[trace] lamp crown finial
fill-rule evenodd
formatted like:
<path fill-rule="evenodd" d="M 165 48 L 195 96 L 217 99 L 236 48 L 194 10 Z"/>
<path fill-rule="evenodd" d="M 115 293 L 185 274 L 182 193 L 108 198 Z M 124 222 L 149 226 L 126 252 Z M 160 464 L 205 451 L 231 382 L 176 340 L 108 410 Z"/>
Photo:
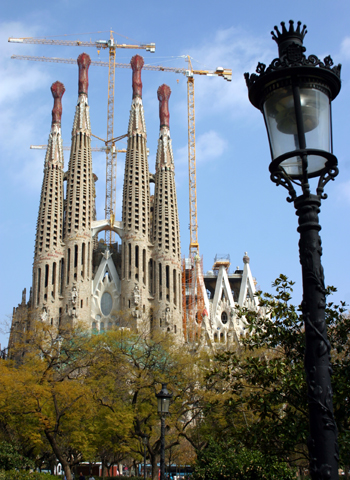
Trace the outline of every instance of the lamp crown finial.
<path fill-rule="evenodd" d="M 279 45 L 286 40 L 291 38 L 299 40 L 302 45 L 303 40 L 307 32 L 306 25 L 303 25 L 302 30 L 301 27 L 302 24 L 299 20 L 297 23 L 297 29 L 294 28 L 294 21 L 290 19 L 289 24 L 289 31 L 286 27 L 285 22 L 281 22 L 282 28 L 280 32 L 278 28 L 279 27 L 275 26 L 274 27 L 275 32 L 271 30 L 272 37 L 276 42 Z"/>

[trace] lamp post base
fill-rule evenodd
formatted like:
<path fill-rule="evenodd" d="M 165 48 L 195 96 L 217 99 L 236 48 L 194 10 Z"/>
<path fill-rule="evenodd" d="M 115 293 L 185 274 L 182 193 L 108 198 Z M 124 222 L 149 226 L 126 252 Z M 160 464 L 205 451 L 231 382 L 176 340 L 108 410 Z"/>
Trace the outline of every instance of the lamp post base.
<path fill-rule="evenodd" d="M 308 442 L 308 446 L 310 458 L 310 475 L 313 480 L 338 480 L 338 455 L 337 432 L 333 411 L 331 381 L 330 344 L 327 338 L 327 328 L 325 320 L 325 313 L 326 301 L 323 268 L 321 264 L 322 247 L 319 232 L 321 228 L 318 218 L 321 202 L 319 195 L 298 196 L 294 201 L 299 223 L 298 231 L 300 235 L 299 248 L 303 283 L 303 297 L 302 308 L 305 325 L 305 368 L 307 380 L 310 426 L 310 436 Z"/>

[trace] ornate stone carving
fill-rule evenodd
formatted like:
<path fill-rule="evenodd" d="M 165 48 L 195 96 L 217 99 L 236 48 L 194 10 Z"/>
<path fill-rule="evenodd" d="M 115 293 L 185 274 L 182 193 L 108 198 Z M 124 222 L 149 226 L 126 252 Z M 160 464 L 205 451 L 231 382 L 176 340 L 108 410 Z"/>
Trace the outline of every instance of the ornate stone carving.
<path fill-rule="evenodd" d="M 48 319 L 48 311 L 47 307 L 44 306 L 42 310 L 42 312 L 40 316 L 40 320 L 43 322 L 46 322 Z"/>
<path fill-rule="evenodd" d="M 89 86 L 88 77 L 88 70 L 91 63 L 91 60 L 89 55 L 85 53 L 81 53 L 83 54 L 80 54 L 77 60 L 78 65 L 79 69 L 79 95 L 82 94 L 88 94 L 88 84 Z"/>
<path fill-rule="evenodd" d="M 78 298 L 78 294 L 77 287 L 74 285 L 73 284 L 71 295 L 71 301 L 73 305 L 76 305 L 77 303 Z"/>
<path fill-rule="evenodd" d="M 166 325 L 170 325 L 171 322 L 170 307 L 166 307 L 165 312 L 165 323 Z"/>
<path fill-rule="evenodd" d="M 130 62 L 131 67 L 133 71 L 132 81 L 133 97 L 134 98 L 137 96 L 142 98 L 142 88 L 141 71 L 144 64 L 144 59 L 140 55 L 136 55 L 134 56 L 133 56 Z"/>
<path fill-rule="evenodd" d="M 133 302 L 135 306 L 138 306 L 140 303 L 140 293 L 139 289 L 138 284 L 135 283 L 135 286 L 133 292 Z"/>
<path fill-rule="evenodd" d="M 159 102 L 159 105 L 160 127 L 165 126 L 169 127 L 169 118 L 170 120 L 169 107 L 168 102 L 170 97 L 171 91 L 170 87 L 164 84 L 159 87 L 157 93 Z"/>
<path fill-rule="evenodd" d="M 65 87 L 64 86 L 61 82 L 57 81 L 51 85 L 51 90 L 54 100 L 54 106 L 52 112 L 52 125 L 55 124 L 61 124 L 62 109 L 62 105 L 61 100 L 63 95 L 65 91 Z"/>

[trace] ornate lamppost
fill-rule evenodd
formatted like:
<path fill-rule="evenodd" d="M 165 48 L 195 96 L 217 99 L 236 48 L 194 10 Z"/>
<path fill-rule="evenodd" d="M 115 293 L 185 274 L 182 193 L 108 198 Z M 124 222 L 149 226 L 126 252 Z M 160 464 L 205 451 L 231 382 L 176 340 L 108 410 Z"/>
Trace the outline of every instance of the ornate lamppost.
<path fill-rule="evenodd" d="M 334 66 L 330 55 L 322 61 L 314 55 L 306 56 L 303 41 L 306 32 L 306 26 L 301 27 L 300 21 L 294 29 L 294 22 L 290 21 L 288 31 L 283 21 L 281 32 L 276 26 L 272 36 L 278 45 L 279 55 L 268 67 L 259 62 L 256 70 L 257 74 L 245 74 L 250 102 L 263 113 L 269 140 L 272 160 L 269 167 L 272 182 L 285 187 L 289 193 L 287 200 L 294 203 L 299 222 L 298 231 L 300 235 L 299 247 L 303 284 L 303 296 L 302 309 L 305 326 L 306 347 L 305 352 L 305 368 L 307 380 L 310 424 L 310 435 L 308 443 L 310 459 L 310 472 L 312 479 L 327 480 L 338 479 L 338 457 L 337 430 L 333 413 L 331 381 L 330 346 L 327 336 L 325 318 L 326 301 L 323 269 L 321 263 L 322 248 L 319 233 L 321 229 L 318 218 L 321 202 L 327 196 L 324 192 L 324 186 L 338 175 L 337 160 L 332 151 L 331 103 L 340 91 L 340 65 Z M 317 181 L 316 193 L 310 193 L 310 178 Z"/>
<path fill-rule="evenodd" d="M 165 417 L 169 412 L 170 399 L 172 398 L 172 394 L 168 392 L 166 383 L 162 383 L 162 388 L 160 392 L 156 395 L 158 402 L 158 412 L 160 416 L 161 420 L 161 445 L 160 466 L 160 480 L 165 480 Z"/>

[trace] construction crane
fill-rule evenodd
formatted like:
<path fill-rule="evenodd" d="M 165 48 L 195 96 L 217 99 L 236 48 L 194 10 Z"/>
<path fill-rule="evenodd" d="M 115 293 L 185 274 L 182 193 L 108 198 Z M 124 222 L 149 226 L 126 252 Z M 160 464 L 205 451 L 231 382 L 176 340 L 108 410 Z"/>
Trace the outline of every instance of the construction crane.
<path fill-rule="evenodd" d="M 197 212 L 196 164 L 195 133 L 195 100 L 194 75 L 213 76 L 223 77 L 227 81 L 232 81 L 232 70 L 219 67 L 214 70 L 197 70 L 193 69 L 190 56 L 184 56 L 188 64 L 188 69 L 182 68 L 157 66 L 144 64 L 143 70 L 161 71 L 182 74 L 187 77 L 187 96 L 188 118 L 188 158 L 189 182 L 190 232 L 190 259 L 199 253 Z M 22 56 L 16 55 L 12 55 L 12 59 L 75 64 L 77 60 L 52 57 Z M 102 61 L 92 61 L 90 65 L 106 67 L 110 67 L 110 63 Z M 130 64 L 119 63 L 115 62 L 114 68 L 131 68 Z"/>
<path fill-rule="evenodd" d="M 108 65 L 109 69 L 108 82 L 107 122 L 107 135 L 106 140 L 100 139 L 106 144 L 106 183 L 105 212 L 106 218 L 114 222 L 116 199 L 116 167 L 117 151 L 115 145 L 116 139 L 113 138 L 114 122 L 114 101 L 115 79 L 115 69 L 116 65 L 115 58 L 116 48 L 129 49 L 144 49 L 150 52 L 155 52 L 155 43 L 136 45 L 119 44 L 115 42 L 112 29 L 110 31 L 110 36 L 109 40 L 99 40 L 94 42 L 88 41 L 72 40 L 56 40 L 44 38 L 34 38 L 32 37 L 18 38 L 9 37 L 8 42 L 13 43 L 71 46 L 88 47 L 96 47 L 99 55 L 101 49 L 109 49 L 109 60 Z M 111 244 L 114 242 L 114 231 L 105 231 L 105 237 L 106 243 Z"/>

